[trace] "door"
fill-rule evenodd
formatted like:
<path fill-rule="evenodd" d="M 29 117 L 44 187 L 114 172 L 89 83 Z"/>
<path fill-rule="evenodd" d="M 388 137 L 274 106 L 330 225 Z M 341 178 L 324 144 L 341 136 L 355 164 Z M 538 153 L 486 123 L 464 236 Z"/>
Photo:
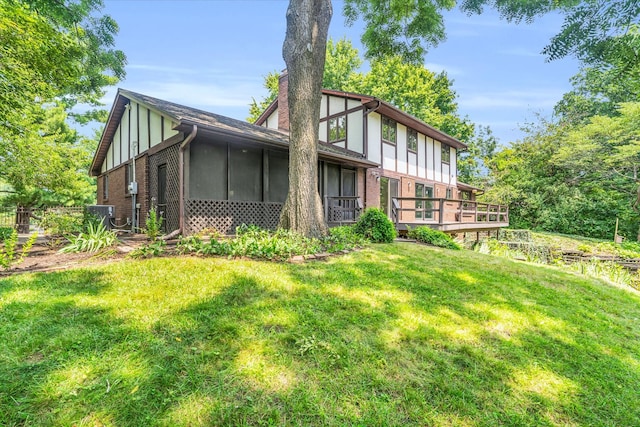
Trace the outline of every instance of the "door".
<path fill-rule="evenodd" d="M 392 211 L 391 206 L 393 198 L 398 197 L 399 180 L 385 177 L 381 177 L 380 182 L 380 208 L 385 212 L 387 216 L 393 220 L 392 215 Z"/>

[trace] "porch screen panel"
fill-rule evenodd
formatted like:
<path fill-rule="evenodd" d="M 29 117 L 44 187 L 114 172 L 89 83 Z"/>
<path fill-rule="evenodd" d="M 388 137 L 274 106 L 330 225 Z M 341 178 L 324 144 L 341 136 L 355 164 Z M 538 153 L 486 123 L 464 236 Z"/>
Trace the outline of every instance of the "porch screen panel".
<path fill-rule="evenodd" d="M 239 201 L 262 201 L 262 166 L 263 162 L 261 149 L 251 148 L 233 147 L 229 146 L 229 186 L 228 199 Z"/>
<path fill-rule="evenodd" d="M 196 141 L 190 145 L 189 198 L 193 199 L 227 200 L 227 144 L 219 144 L 207 143 L 200 141 Z"/>
<path fill-rule="evenodd" d="M 326 195 L 331 197 L 332 196 L 340 196 L 340 166 L 333 164 L 327 164 L 327 180 Z"/>
<path fill-rule="evenodd" d="M 343 169 L 342 172 L 342 191 L 341 196 L 355 196 L 356 194 L 355 189 L 356 191 L 356 174 L 355 170 Z"/>
<path fill-rule="evenodd" d="M 272 202 L 284 203 L 288 192 L 288 153 L 284 152 L 278 152 L 270 151 L 268 155 L 269 157 L 268 163 L 269 167 L 268 175 L 269 179 L 269 184 L 267 194 L 267 201 Z"/>

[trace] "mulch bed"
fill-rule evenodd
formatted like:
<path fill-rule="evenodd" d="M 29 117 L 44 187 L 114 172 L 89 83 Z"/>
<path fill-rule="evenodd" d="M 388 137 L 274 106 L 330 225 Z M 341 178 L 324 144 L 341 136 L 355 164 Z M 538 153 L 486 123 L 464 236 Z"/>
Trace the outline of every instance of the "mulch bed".
<path fill-rule="evenodd" d="M 75 253 L 59 253 L 61 246 L 52 246 L 46 241 L 40 241 L 33 246 L 28 254 L 21 263 L 13 265 L 7 270 L 0 269 L 0 278 L 23 273 L 62 271 L 72 268 L 103 264 L 124 259 L 132 250 L 146 243 L 145 237 L 128 236 L 126 237 L 120 237 L 120 244 L 107 254 Z"/>

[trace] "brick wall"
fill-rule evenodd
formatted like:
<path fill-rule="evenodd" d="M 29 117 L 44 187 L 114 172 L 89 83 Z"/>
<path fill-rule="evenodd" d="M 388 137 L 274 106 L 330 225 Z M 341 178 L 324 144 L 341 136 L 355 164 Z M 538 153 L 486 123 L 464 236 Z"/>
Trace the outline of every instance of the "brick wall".
<path fill-rule="evenodd" d="M 97 180 L 97 198 L 98 204 L 111 205 L 115 206 L 115 216 L 114 220 L 117 226 L 126 224 L 128 218 L 132 219 L 132 201 L 131 196 L 126 192 L 128 183 L 125 183 L 126 172 L 125 172 L 127 164 L 123 164 L 105 174 L 100 175 Z M 149 206 L 148 196 L 149 192 L 148 173 L 148 158 L 146 154 L 136 159 L 136 180 L 138 183 L 138 192 L 137 201 L 140 205 L 140 220 L 139 225 L 142 229 L 145 225 L 145 221 Z M 104 198 L 104 176 L 108 174 L 108 197 Z"/>
<path fill-rule="evenodd" d="M 379 208 L 380 206 L 380 183 L 379 179 L 382 173 L 382 169 L 378 168 L 370 168 L 365 171 L 365 189 L 364 193 L 365 197 L 364 203 L 366 208 L 374 207 Z"/>
<path fill-rule="evenodd" d="M 280 76 L 279 80 L 278 101 L 278 129 L 280 130 L 289 131 L 289 115 L 288 92 L 288 73 L 285 69 Z"/>

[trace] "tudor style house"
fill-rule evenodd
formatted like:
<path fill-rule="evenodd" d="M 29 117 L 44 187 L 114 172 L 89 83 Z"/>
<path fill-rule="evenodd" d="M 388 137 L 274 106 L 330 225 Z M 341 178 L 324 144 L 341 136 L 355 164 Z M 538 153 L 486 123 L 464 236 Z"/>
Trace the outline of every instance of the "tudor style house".
<path fill-rule="evenodd" d="M 165 232 L 191 234 L 206 228 L 214 228 L 225 234 L 233 234 L 240 224 L 253 224 L 266 228 L 275 228 L 288 190 L 288 127 L 287 76 L 285 72 L 281 78 L 279 96 L 254 124 L 226 117 L 125 90 L 119 89 L 92 163 L 91 174 L 98 177 L 98 204 L 114 206 L 113 224 L 143 228 L 147 211 L 154 205 L 165 219 Z M 456 168 L 457 151 L 466 148 L 465 144 L 379 99 L 356 94 L 324 90 L 320 117 L 319 166 L 318 190 L 324 202 L 326 220 L 331 225 L 354 222 L 365 207 L 381 207 L 401 230 L 412 224 L 423 224 L 448 232 L 494 230 L 508 225 L 508 211 L 506 207 L 475 202 L 477 189 L 457 181 Z"/>

